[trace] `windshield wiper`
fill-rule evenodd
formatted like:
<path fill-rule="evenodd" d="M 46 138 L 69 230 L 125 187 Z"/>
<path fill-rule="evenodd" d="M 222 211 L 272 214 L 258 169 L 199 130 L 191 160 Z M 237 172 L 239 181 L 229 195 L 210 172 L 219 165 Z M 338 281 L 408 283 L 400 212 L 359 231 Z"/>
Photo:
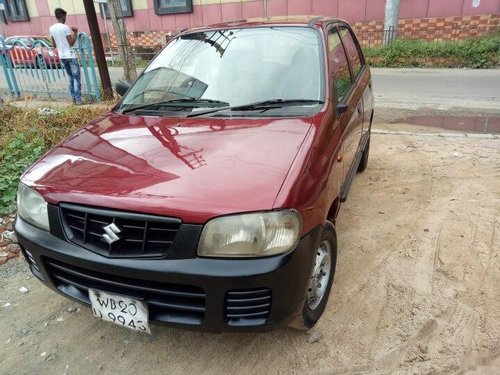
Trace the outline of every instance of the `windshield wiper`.
<path fill-rule="evenodd" d="M 196 107 L 199 104 L 209 104 L 213 106 L 225 106 L 229 105 L 229 103 L 222 101 L 212 99 L 192 98 L 181 98 L 179 99 L 175 99 L 163 101 L 141 105 L 126 109 L 122 110 L 121 113 L 123 114 L 143 109 L 149 109 L 152 107 L 158 107 L 171 105 L 174 106 L 180 105 L 185 106 L 185 104 L 190 104 L 185 107 Z"/>
<path fill-rule="evenodd" d="M 268 109 L 279 108 L 287 106 L 298 106 L 310 104 L 320 104 L 325 103 L 321 100 L 305 99 L 272 99 L 274 100 L 269 100 L 235 106 L 222 107 L 188 114 L 187 117 L 193 117 L 227 110 L 236 111 L 248 111 L 262 109 Z"/>

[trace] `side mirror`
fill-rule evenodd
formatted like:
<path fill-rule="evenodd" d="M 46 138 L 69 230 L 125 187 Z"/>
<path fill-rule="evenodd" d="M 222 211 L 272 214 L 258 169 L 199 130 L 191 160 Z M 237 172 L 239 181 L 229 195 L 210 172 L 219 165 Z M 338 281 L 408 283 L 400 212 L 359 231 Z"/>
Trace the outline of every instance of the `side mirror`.
<path fill-rule="evenodd" d="M 343 103 L 339 103 L 336 108 L 337 112 L 337 117 L 339 117 L 344 113 L 348 111 L 349 107 L 347 104 Z"/>
<path fill-rule="evenodd" d="M 115 89 L 118 95 L 122 96 L 123 97 L 130 87 L 130 84 L 127 82 L 123 80 L 118 80 L 115 85 Z"/>

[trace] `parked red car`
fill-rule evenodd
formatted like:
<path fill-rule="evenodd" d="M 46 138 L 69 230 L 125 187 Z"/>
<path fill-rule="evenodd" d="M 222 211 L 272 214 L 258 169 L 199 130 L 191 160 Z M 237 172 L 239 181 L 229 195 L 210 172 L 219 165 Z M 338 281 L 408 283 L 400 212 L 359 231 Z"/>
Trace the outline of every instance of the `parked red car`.
<path fill-rule="evenodd" d="M 38 66 L 43 65 L 49 67 L 60 67 L 61 65 L 57 49 L 53 47 L 51 39 L 44 36 L 25 35 L 23 36 L 11 36 L 5 40 L 9 56 L 12 63 L 16 66 Z M 2 53 L 5 54 L 1 45 Z"/>
<path fill-rule="evenodd" d="M 249 19 L 183 31 L 154 59 L 130 88 L 124 81 L 117 84 L 117 92 L 124 97 L 117 106 L 68 138 L 28 169 L 22 177 L 18 195 L 18 216 L 14 227 L 32 273 L 50 287 L 67 297 L 91 305 L 94 316 L 132 329 L 149 332 L 150 321 L 215 332 L 260 329 L 288 324 L 301 329 L 312 328 L 324 311 L 332 284 L 337 259 L 336 217 L 357 171 L 367 168 L 373 108 L 371 75 L 353 31 L 345 22 L 328 18 Z"/>

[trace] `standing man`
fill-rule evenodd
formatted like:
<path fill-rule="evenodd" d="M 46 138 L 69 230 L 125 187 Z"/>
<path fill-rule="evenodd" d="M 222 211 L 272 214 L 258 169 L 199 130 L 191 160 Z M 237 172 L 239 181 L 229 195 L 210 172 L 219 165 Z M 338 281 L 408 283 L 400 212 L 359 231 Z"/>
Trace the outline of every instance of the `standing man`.
<path fill-rule="evenodd" d="M 55 8 L 55 16 L 58 22 L 50 27 L 49 31 L 54 45 L 58 50 L 59 56 L 62 64 L 69 78 L 69 90 L 74 104 L 79 105 L 83 104 L 82 102 L 81 89 L 80 68 L 78 60 L 75 53 L 71 47 L 73 46 L 76 41 L 78 31 L 76 27 L 69 27 L 65 25 L 67 12 L 60 8 Z"/>

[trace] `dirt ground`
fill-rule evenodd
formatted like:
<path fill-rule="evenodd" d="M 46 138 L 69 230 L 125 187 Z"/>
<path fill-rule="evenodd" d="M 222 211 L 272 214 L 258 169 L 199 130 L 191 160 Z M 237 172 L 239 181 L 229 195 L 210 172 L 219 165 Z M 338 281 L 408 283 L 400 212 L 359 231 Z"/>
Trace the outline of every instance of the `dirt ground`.
<path fill-rule="evenodd" d="M 479 135 L 475 137 L 457 133 L 441 134 L 417 127 L 378 124 L 373 130 L 369 168 L 355 179 L 348 201 L 342 206 L 337 225 L 339 248 L 337 272 L 325 315 L 309 334 L 288 329 L 252 334 L 206 334 L 153 325 L 153 336 L 132 332 L 94 318 L 89 310 L 54 293 L 31 276 L 23 259 L 13 259 L 0 268 L 0 373 L 5 374 L 110 374 L 119 373 L 218 374 L 247 373 L 256 374 L 323 373 L 328 374 L 373 373 L 492 374 L 500 371 L 500 136 Z M 29 289 L 28 293 L 19 293 L 21 286 Z"/>

